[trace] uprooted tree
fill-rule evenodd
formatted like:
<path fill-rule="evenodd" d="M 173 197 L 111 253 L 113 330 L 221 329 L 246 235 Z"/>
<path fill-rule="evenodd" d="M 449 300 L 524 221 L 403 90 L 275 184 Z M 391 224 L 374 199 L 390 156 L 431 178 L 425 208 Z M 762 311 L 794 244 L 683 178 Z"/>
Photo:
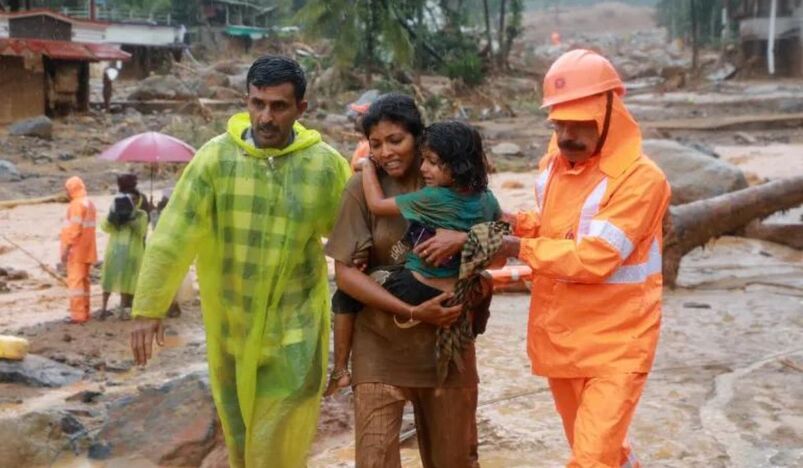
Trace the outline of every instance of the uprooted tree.
<path fill-rule="evenodd" d="M 803 227 L 799 225 L 770 225 L 753 222 L 765 218 L 776 212 L 791 209 L 803 203 L 803 176 L 775 181 L 687 204 L 671 207 L 664 221 L 663 276 L 665 285 L 675 286 L 681 258 L 695 248 L 706 244 L 710 240 L 728 234 L 737 233 L 744 228 L 743 233 L 750 237 L 755 237 L 781 243 L 798 248 L 803 247 Z"/>

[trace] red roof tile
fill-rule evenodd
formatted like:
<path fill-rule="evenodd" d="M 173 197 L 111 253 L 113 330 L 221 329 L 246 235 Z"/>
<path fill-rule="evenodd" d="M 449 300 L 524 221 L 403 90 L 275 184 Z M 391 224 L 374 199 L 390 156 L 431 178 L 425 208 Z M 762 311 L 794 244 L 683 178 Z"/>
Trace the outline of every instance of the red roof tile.
<path fill-rule="evenodd" d="M 30 54 L 41 54 L 56 59 L 87 61 L 120 60 L 128 60 L 131 55 L 110 44 L 99 44 L 20 38 L 5 38 L 0 40 L 0 55 L 22 56 Z"/>

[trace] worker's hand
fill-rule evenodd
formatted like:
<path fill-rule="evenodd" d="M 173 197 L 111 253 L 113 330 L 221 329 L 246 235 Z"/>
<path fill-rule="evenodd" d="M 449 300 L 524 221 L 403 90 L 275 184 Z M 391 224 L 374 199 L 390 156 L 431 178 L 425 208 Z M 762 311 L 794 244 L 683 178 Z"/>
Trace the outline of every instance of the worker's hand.
<path fill-rule="evenodd" d="M 468 234 L 464 232 L 441 229 L 437 229 L 435 236 L 417 245 L 414 249 L 414 253 L 430 265 L 437 266 L 441 265 L 454 255 L 458 255 L 461 251 L 468 238 Z"/>
<path fill-rule="evenodd" d="M 63 250 L 63 251 L 60 259 L 62 264 L 66 267 L 69 258 L 70 248 L 68 247 Z"/>
<path fill-rule="evenodd" d="M 148 318 L 136 318 L 132 323 L 132 328 L 130 342 L 134 360 L 137 365 L 144 365 L 152 358 L 153 342 L 154 338 L 159 346 L 164 346 L 164 333 L 165 331 L 162 319 Z"/>
<path fill-rule="evenodd" d="M 505 222 L 509 224 L 512 232 L 515 232 L 517 223 L 517 217 L 515 213 L 503 212 L 502 211 L 501 221 Z"/>
<path fill-rule="evenodd" d="M 508 258 L 518 258 L 520 253 L 521 238 L 515 236 L 505 235 L 502 244 L 490 262 L 491 267 L 494 268 L 500 267 L 500 264 L 504 265 Z"/>
<path fill-rule="evenodd" d="M 449 307 L 443 305 L 443 303 L 452 298 L 454 293 L 449 292 L 445 292 L 413 308 L 412 319 L 431 324 L 440 327 L 445 327 L 450 325 L 455 322 L 460 315 L 462 308 L 462 304 Z M 404 317 L 399 317 L 400 322 Z"/>

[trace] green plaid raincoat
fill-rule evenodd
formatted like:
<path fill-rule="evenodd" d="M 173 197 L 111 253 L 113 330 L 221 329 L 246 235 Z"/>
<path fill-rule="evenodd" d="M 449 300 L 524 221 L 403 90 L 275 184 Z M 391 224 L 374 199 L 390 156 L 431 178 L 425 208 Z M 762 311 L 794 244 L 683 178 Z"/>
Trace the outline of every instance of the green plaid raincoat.
<path fill-rule="evenodd" d="M 328 361 L 329 311 L 327 273 L 321 239 L 332 227 L 350 170 L 347 161 L 321 139 L 320 134 L 295 123 L 295 141 L 285 149 L 257 149 L 241 138 L 250 125 L 246 112 L 231 117 L 226 134 L 216 137 L 200 149 L 180 179 L 153 235 L 149 240 L 136 291 L 133 316 L 163 317 L 190 264 L 196 257 L 207 343 L 210 380 L 213 396 L 223 425 L 231 467 L 305 467 L 306 455 L 316 429 L 320 398 Z"/>
<path fill-rule="evenodd" d="M 109 238 L 105 252 L 101 275 L 101 284 L 104 292 L 113 293 L 133 294 L 135 290 L 138 274 L 143 257 L 145 246 L 145 238 L 148 226 L 148 219 L 145 211 L 137 208 L 134 219 L 121 226 L 116 226 L 106 218 L 103 219 L 100 226 L 103 231 L 109 234 Z"/>

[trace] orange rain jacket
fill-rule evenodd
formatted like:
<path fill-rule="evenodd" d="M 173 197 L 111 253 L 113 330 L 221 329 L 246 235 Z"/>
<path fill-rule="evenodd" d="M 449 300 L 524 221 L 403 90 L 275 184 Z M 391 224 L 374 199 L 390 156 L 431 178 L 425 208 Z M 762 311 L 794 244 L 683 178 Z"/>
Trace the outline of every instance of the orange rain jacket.
<path fill-rule="evenodd" d="M 662 285 L 662 220 L 670 199 L 670 187 L 660 169 L 641 152 L 641 134 L 638 126 L 617 95 L 613 95 L 609 133 L 600 154 L 572 168 L 560 154 L 554 135 L 547 154 L 541 161 L 535 188 L 537 211 L 517 214 L 516 233 L 521 239 L 520 259 L 533 269 L 533 279 L 528 334 L 528 350 L 534 374 L 557 378 L 576 378 L 635 372 L 648 372 L 653 363 L 659 332 Z M 601 129 L 605 118 L 606 98 L 603 94 L 554 106 L 549 117 L 554 120 L 595 120 Z"/>
<path fill-rule="evenodd" d="M 79 177 L 75 176 L 66 181 L 65 186 L 70 198 L 70 203 L 61 232 L 61 252 L 63 253 L 67 247 L 71 245 L 70 256 L 67 262 L 84 263 L 93 263 L 97 261 L 96 240 L 96 210 L 94 204 L 89 200 L 84 183 Z"/>

